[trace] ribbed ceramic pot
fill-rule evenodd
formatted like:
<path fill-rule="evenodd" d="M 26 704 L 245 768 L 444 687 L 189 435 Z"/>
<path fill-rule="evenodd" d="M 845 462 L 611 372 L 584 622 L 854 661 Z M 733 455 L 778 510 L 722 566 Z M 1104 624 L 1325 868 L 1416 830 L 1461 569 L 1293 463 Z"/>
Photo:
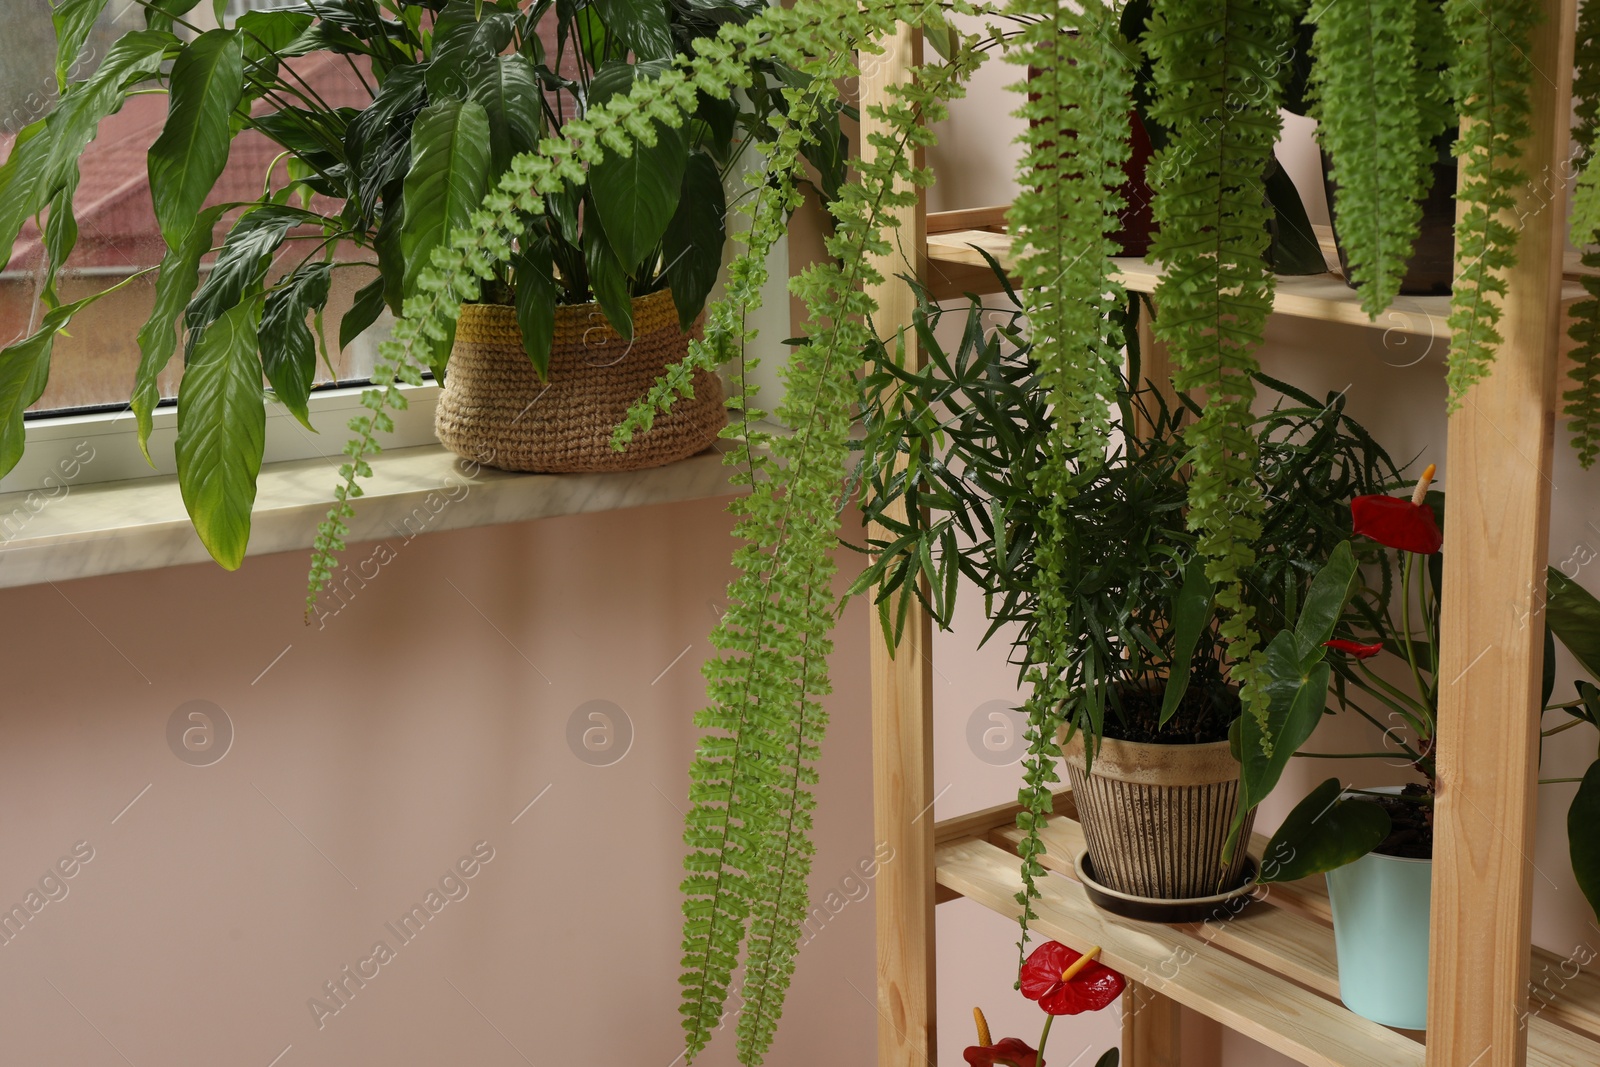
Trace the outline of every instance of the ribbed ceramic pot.
<path fill-rule="evenodd" d="M 1083 732 L 1061 744 L 1072 790 L 1097 880 L 1122 893 L 1181 901 L 1233 888 L 1243 876 L 1247 849 L 1237 848 L 1231 863 L 1223 867 L 1222 856 L 1228 832 L 1239 805 L 1240 769 L 1227 741 L 1206 744 L 1168 745 L 1101 739 L 1090 770 L 1085 772 Z M 1245 819 L 1241 840 L 1248 841 L 1254 812 Z"/>
<path fill-rule="evenodd" d="M 1326 874 L 1335 938 L 1341 1000 L 1353 1012 L 1384 1025 L 1413 1030 L 1425 1030 L 1427 1020 L 1432 860 L 1371 854 Z"/>

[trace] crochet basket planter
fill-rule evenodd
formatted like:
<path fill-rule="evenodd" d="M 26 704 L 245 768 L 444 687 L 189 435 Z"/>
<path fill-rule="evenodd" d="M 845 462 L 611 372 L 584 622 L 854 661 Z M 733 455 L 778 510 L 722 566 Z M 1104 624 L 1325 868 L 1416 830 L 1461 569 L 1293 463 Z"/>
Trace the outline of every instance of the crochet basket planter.
<path fill-rule="evenodd" d="M 658 413 L 650 430 L 636 434 L 624 452 L 612 449 L 611 433 L 669 365 L 685 358 L 689 337 L 680 330 L 671 291 L 663 291 L 633 300 L 634 339 L 626 342 L 611 328 L 597 304 L 558 306 L 548 381 L 538 379 L 523 347 L 514 308 L 501 305 L 470 304 L 462 306 L 445 385 L 436 408 L 435 431 L 442 444 L 456 454 L 504 470 L 551 473 L 630 471 L 660 466 L 694 455 L 712 445 L 727 420 L 720 381 L 707 371 L 695 372 L 692 395 L 677 399 L 668 413 Z"/>

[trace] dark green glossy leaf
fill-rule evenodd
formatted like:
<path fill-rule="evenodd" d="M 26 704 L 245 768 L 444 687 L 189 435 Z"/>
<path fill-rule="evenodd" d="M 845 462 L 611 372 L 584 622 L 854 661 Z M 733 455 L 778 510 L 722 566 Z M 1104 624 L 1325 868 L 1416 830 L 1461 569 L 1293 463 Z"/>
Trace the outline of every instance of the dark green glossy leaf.
<path fill-rule="evenodd" d="M 95 23 L 107 5 L 108 0 L 58 0 L 51 14 L 57 41 L 56 75 L 58 92 L 64 93 L 67 87 L 69 73 L 80 55 Z"/>
<path fill-rule="evenodd" d="M 1344 789 L 1337 778 L 1325 781 L 1295 807 L 1272 837 L 1263 854 L 1260 881 L 1264 883 L 1293 881 L 1344 866 L 1371 852 L 1387 837 L 1391 829 L 1391 818 L 1379 804 L 1365 799 L 1340 799 Z"/>
<path fill-rule="evenodd" d="M 1600 761 L 1596 761 L 1587 770 L 1568 811 L 1569 850 L 1575 877 L 1592 910 L 1600 914 Z"/>
<path fill-rule="evenodd" d="M 1294 182 L 1274 160 L 1270 165 L 1263 183 L 1272 209 L 1271 240 L 1266 259 L 1274 272 L 1281 275 L 1326 274 L 1327 264 Z"/>
<path fill-rule="evenodd" d="M 63 185 L 52 198 L 48 207 L 48 215 L 42 235 L 46 260 L 45 269 L 45 283 L 41 298 L 46 306 L 54 306 L 59 303 L 56 287 L 57 273 L 77 243 L 79 232 L 74 210 L 73 201 L 80 178 L 78 168 L 73 168 Z"/>
<path fill-rule="evenodd" d="M 308 316 L 326 306 L 330 288 L 331 264 L 319 261 L 301 267 L 267 294 L 259 325 L 259 344 L 262 367 L 278 398 L 307 429 L 312 429 L 306 404 L 316 371 L 316 341 L 306 320 Z"/>
<path fill-rule="evenodd" d="M 93 296 L 49 311 L 34 334 L 0 351 L 0 478 L 10 472 L 22 456 L 25 442 L 24 411 L 39 399 L 47 385 L 51 352 L 56 335 L 66 327 L 75 313 L 99 297 Z"/>
<path fill-rule="evenodd" d="M 1120 1050 L 1116 1048 L 1111 1048 L 1104 1053 L 1096 1063 L 1095 1067 L 1119 1067 L 1120 1061 Z"/>
<path fill-rule="evenodd" d="M 483 105 L 488 116 L 491 139 L 492 174 L 499 175 L 505 171 L 512 156 L 533 150 L 542 135 L 542 95 L 535 67 L 524 55 L 514 54 L 500 57 L 475 71 L 467 81 L 467 97 Z"/>
<path fill-rule="evenodd" d="M 341 320 L 339 342 L 341 350 L 345 349 L 374 323 L 385 307 L 385 280 L 381 275 L 356 292 L 351 308 Z"/>
<path fill-rule="evenodd" d="M 145 19 L 147 27 L 154 30 L 171 31 L 174 27 L 174 19 L 182 17 L 199 4 L 200 0 L 149 0 L 145 5 Z"/>
<path fill-rule="evenodd" d="M 519 249 L 515 261 L 515 306 L 524 348 L 537 374 L 543 380 L 548 374 L 554 336 L 556 307 L 559 297 L 559 288 L 554 277 L 551 240 L 547 234 L 527 242 Z"/>
<path fill-rule="evenodd" d="M 405 216 L 401 228 L 401 247 L 405 263 L 404 291 L 408 297 L 415 292 L 417 278 L 424 269 L 431 269 L 431 251 L 446 244 L 451 232 L 467 223 L 470 213 L 481 205 L 489 180 L 489 138 L 487 114 L 480 103 L 449 100 L 428 106 L 418 117 L 412 133 L 412 162 L 404 183 Z"/>
<path fill-rule="evenodd" d="M 1307 590 L 1295 631 L 1303 666 L 1322 659 L 1324 643 L 1331 639 L 1355 588 L 1357 565 L 1350 542 L 1343 542 L 1332 553 Z"/>
<path fill-rule="evenodd" d="M 4 165 L 0 165 L 0 241 L 4 242 L 0 247 L 13 248 L 25 222 L 40 210 L 52 194 L 44 191 L 53 135 L 45 120 L 38 120 L 19 131 Z"/>
<path fill-rule="evenodd" d="M 47 118 L 27 126 L 18 134 L 6 163 L 0 167 L 0 247 L 12 248 L 25 222 L 39 213 L 75 173 L 80 156 L 96 134 L 103 119 L 119 110 L 125 99 L 125 87 L 149 77 L 159 69 L 168 48 L 177 41 L 172 35 L 153 31 L 137 31 L 123 35 L 108 52 L 106 57 L 89 80 L 72 85 Z"/>
<path fill-rule="evenodd" d="M 1176 712 L 1190 683 L 1190 669 L 1196 645 L 1202 632 L 1212 618 L 1215 589 L 1205 575 L 1205 559 L 1196 552 L 1184 568 L 1184 582 L 1173 602 L 1172 621 L 1174 634 L 1173 656 L 1158 723 L 1163 727 Z"/>
<path fill-rule="evenodd" d="M 186 326 L 192 337 L 247 296 L 259 291 L 273 257 L 291 229 L 309 219 L 301 212 L 285 205 L 266 205 L 252 210 L 241 216 L 229 231 L 208 275 L 185 310 Z"/>
<path fill-rule="evenodd" d="M 495 10 L 485 5 L 480 19 L 477 4 L 472 0 L 452 0 L 438 16 L 434 27 L 431 60 L 427 68 L 427 84 L 431 100 L 466 99 L 470 79 L 478 68 L 489 64 L 511 44 L 517 19 L 513 13 Z"/>
<path fill-rule="evenodd" d="M 597 8 L 592 4 L 585 4 L 576 13 L 573 19 L 573 23 L 580 52 L 591 68 L 597 68 L 605 63 L 609 48 L 609 37 L 603 20 Z"/>
<path fill-rule="evenodd" d="M 261 363 L 257 356 L 260 302 L 252 300 L 234 306 L 208 327 L 187 362 L 178 396 L 177 472 L 182 498 L 200 539 L 214 559 L 226 569 L 235 570 L 243 561 L 250 533 L 251 515 L 264 448 L 265 418 Z"/>
<path fill-rule="evenodd" d="M 213 230 L 224 209 L 221 204 L 204 210 L 177 250 L 168 250 L 161 263 L 156 284 L 154 309 L 137 336 L 141 357 L 135 376 L 130 405 L 135 417 L 139 444 L 147 461 L 152 463 L 147 444 L 153 427 L 152 414 L 160 400 L 158 378 L 176 351 L 176 323 L 197 289 L 201 259 L 211 249 Z"/>
<path fill-rule="evenodd" d="M 582 199 L 581 192 L 568 184 L 559 192 L 546 197 L 547 212 L 556 223 L 561 237 L 567 243 L 575 247 L 580 243 L 580 222 Z"/>
<path fill-rule="evenodd" d="M 1546 617 L 1551 629 L 1591 677 L 1600 679 L 1600 600 L 1579 584 L 1552 567 L 1547 572 Z"/>
<path fill-rule="evenodd" d="M 313 16 L 303 11 L 287 10 L 254 10 L 242 14 L 235 24 L 243 39 L 244 56 L 247 63 L 263 59 L 286 50 L 314 21 Z"/>
<path fill-rule="evenodd" d="M 412 133 L 412 163 L 404 182 L 404 212 L 400 232 L 400 249 L 404 264 L 404 292 L 407 298 L 414 294 L 421 272 L 430 269 L 433 250 L 446 246 L 453 231 L 466 225 L 472 212 L 480 207 L 490 182 L 490 141 L 487 115 L 481 103 L 449 100 L 430 105 L 419 115 Z M 447 358 L 451 342 L 447 339 L 435 345 L 430 361 L 438 374 Z"/>
<path fill-rule="evenodd" d="M 656 60 L 671 59 L 675 52 L 664 0 L 594 0 L 609 33 L 616 35 L 625 48 L 641 60 Z"/>
<path fill-rule="evenodd" d="M 625 339 L 631 340 L 633 334 L 631 297 L 627 278 L 600 226 L 592 221 L 585 225 L 582 237 L 584 256 L 593 295 L 613 328 Z"/>
<path fill-rule="evenodd" d="M 1241 792 L 1239 809 L 1230 828 L 1227 851 L 1231 856 L 1246 815 L 1263 801 L 1277 784 L 1290 758 L 1311 736 L 1325 712 L 1331 675 L 1323 642 L 1330 638 L 1348 602 L 1355 583 L 1356 563 L 1349 541 L 1341 542 L 1309 585 L 1295 631 L 1281 630 L 1268 645 L 1264 659 L 1265 689 L 1268 699 L 1265 731 L 1255 715 L 1245 714 L 1240 719 Z"/>
<path fill-rule="evenodd" d="M 688 157 L 684 132 L 655 123 L 656 142 L 653 146 L 635 142 L 632 153 L 625 157 L 611 152 L 588 172 L 591 197 L 618 261 L 630 277 L 637 276 L 647 260 L 656 250 L 677 207 Z M 630 72 L 626 85 L 615 73 L 621 65 L 612 65 L 605 70 L 606 81 L 597 76 L 596 83 L 616 92 L 626 92 L 634 75 Z M 640 73 L 651 74 L 640 67 Z"/>
<path fill-rule="evenodd" d="M 181 50 L 172 72 L 168 120 L 148 154 L 148 172 L 157 220 L 168 248 L 178 248 L 227 163 L 232 136 L 230 121 L 243 91 L 242 48 L 237 31 L 212 29 Z"/>
<path fill-rule="evenodd" d="M 662 239 L 663 273 L 673 293 L 682 329 L 687 332 L 700 313 L 717 279 L 726 240 L 726 204 L 720 175 L 711 158 L 702 153 L 694 153 L 688 160 L 678 205 Z"/>

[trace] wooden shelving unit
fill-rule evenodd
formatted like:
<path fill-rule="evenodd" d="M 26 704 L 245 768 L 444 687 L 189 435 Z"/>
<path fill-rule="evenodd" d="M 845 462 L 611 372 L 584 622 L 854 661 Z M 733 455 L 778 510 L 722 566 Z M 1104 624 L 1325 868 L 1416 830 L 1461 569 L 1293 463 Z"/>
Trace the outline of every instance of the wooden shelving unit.
<path fill-rule="evenodd" d="M 1035 930 L 1076 947 L 1101 944 L 1108 962 L 1131 977 L 1123 1038 L 1123 1067 L 1217 1067 L 1180 1049 L 1180 1006 L 1254 1038 L 1302 1063 L 1327 1067 L 1580 1067 L 1600 1064 L 1600 980 L 1529 944 L 1541 652 L 1535 634 L 1546 562 L 1555 395 L 1564 339 L 1563 308 L 1581 292 L 1564 273 L 1565 188 L 1529 183 L 1519 196 L 1520 264 L 1508 273 L 1500 353 L 1493 372 L 1450 418 L 1444 476 L 1452 505 L 1445 549 L 1438 794 L 1431 936 L 1429 1029 L 1425 1041 L 1357 1017 L 1341 1005 L 1323 880 L 1283 886 L 1231 919 L 1184 928 L 1119 920 L 1095 909 L 1071 874 L 1084 842 L 1065 795 L 1047 834 L 1049 878 Z M 873 620 L 875 831 L 900 857 L 882 870 L 877 887 L 879 1067 L 931 1067 L 935 1061 L 933 908 L 958 895 L 1014 918 L 1019 881 L 1012 810 L 996 808 L 934 826 L 928 620 L 913 611 L 902 647 L 891 658 Z M 1012 253 L 999 207 L 928 216 L 920 204 L 902 213 L 899 250 L 882 258 L 878 326 L 888 336 L 910 325 L 912 306 L 898 275 L 913 273 L 939 298 L 992 290 L 992 272 L 974 244 L 1005 264 Z M 1528 174 L 1567 174 L 1576 1 L 1544 0 L 1532 52 L 1535 131 L 1523 145 Z M 1279 278 L 1275 314 L 1440 337 L 1448 334 L 1448 298 L 1403 298 L 1373 324 L 1340 278 Z M 863 143 L 870 144 L 869 105 L 888 102 L 888 87 L 908 81 L 922 54 L 918 32 L 904 27 L 862 81 Z M 1154 291 L 1160 267 L 1129 259 L 1118 264 L 1128 289 Z M 1145 374 L 1161 381 L 1165 360 L 1146 338 Z M 907 358 L 918 366 L 913 333 L 906 332 Z"/>

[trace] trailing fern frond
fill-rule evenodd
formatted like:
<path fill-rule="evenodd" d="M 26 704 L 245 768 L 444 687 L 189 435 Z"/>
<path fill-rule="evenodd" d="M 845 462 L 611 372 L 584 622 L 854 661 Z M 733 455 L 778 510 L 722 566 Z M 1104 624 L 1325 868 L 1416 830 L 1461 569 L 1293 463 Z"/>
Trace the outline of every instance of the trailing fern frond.
<path fill-rule="evenodd" d="M 1019 193 L 1008 215 L 1009 227 L 1023 249 L 1016 271 L 1051 418 L 1043 462 L 1033 478 L 1033 494 L 1041 503 L 1042 532 L 1036 550 L 1037 623 L 1030 635 L 1025 768 L 1017 826 L 1027 833 L 1019 848 L 1022 878 L 1019 954 L 1025 953 L 1038 879 L 1046 876 L 1040 832 L 1052 808 L 1060 724 L 1097 729 L 1104 712 L 1104 690 L 1066 665 L 1083 663 L 1067 648 L 1065 554 L 1071 539 L 1063 506 L 1074 491 L 1074 468 L 1084 456 L 1103 456 L 1120 377 L 1123 337 L 1108 325 L 1125 298 L 1113 270 L 1122 166 L 1128 154 L 1127 116 L 1132 108 L 1133 66 L 1121 45 L 1118 11 L 1092 0 L 1076 11 L 1053 0 L 1019 0 L 1011 9 L 1028 20 L 1019 48 L 1006 58 L 1029 68 L 1031 80 L 1018 87 L 1032 98 L 1017 113 L 1028 121 Z"/>
<path fill-rule="evenodd" d="M 1258 642 L 1240 576 L 1254 559 L 1250 544 L 1259 536 L 1263 502 L 1251 476 L 1258 448 L 1248 429 L 1258 348 L 1273 301 L 1275 280 L 1265 261 L 1269 208 L 1260 182 L 1281 127 L 1282 82 L 1291 50 L 1295 5 L 1289 0 L 1158 0 L 1144 41 L 1154 60 L 1155 117 L 1172 130 L 1172 140 L 1154 159 L 1155 217 L 1160 229 L 1153 252 L 1166 266 L 1156 294 L 1155 336 L 1169 346 L 1178 390 L 1205 394 L 1205 410 L 1186 432 L 1193 460 L 1189 515 L 1222 618 L 1220 632 L 1227 641 L 1247 712 L 1264 722 L 1266 707 L 1259 681 Z"/>
<path fill-rule="evenodd" d="M 1529 58 L 1531 30 L 1539 18 L 1539 5 L 1531 0 L 1446 0 L 1444 7 L 1449 35 L 1458 44 L 1450 73 L 1451 93 L 1464 124 L 1454 150 L 1461 161 L 1456 238 L 1457 269 L 1453 281 L 1448 379 L 1450 411 L 1458 408 L 1468 388 L 1487 375 L 1501 340 L 1498 325 L 1507 288 L 1503 273 L 1515 265 L 1520 222 L 1515 226 L 1504 217 L 1517 207 L 1516 191 L 1527 179 L 1519 163 L 1524 139 L 1531 134 L 1529 86 L 1535 75 Z"/>
<path fill-rule="evenodd" d="M 1600 181 L 1600 166 L 1595 165 L 1597 136 L 1600 132 L 1600 4 L 1584 4 L 1580 9 L 1575 55 L 1574 93 L 1577 119 L 1572 134 L 1575 151 L 1574 166 L 1582 169 L 1575 193 L 1570 238 L 1582 251 L 1582 262 L 1588 268 L 1600 268 L 1600 212 L 1585 207 L 1579 200 L 1600 200 L 1595 182 Z M 1582 466 L 1591 468 L 1600 452 L 1600 277 L 1585 274 L 1582 279 L 1587 298 L 1572 306 L 1569 336 L 1576 343 L 1571 353 L 1573 388 L 1563 394 L 1572 442 Z"/>
<path fill-rule="evenodd" d="M 1420 228 L 1421 204 L 1433 180 L 1434 142 L 1447 123 L 1447 92 L 1440 70 L 1427 59 L 1444 28 L 1434 0 L 1344 0 L 1313 5 L 1316 29 L 1312 47 L 1312 115 L 1320 121 L 1318 136 L 1331 161 L 1330 179 L 1338 190 L 1338 231 L 1349 262 L 1351 281 L 1360 290 L 1363 310 L 1374 319 L 1397 295 Z"/>

